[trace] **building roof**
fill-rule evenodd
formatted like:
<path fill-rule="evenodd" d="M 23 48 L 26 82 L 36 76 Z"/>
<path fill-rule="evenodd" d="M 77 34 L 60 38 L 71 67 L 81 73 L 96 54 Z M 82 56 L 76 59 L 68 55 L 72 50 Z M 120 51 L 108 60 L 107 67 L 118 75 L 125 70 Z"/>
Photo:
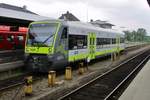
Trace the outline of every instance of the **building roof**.
<path fill-rule="evenodd" d="M 6 4 L 0 4 L 0 13 L 1 11 L 0 16 L 0 22 L 1 24 L 14 25 L 19 25 L 28 26 L 30 22 L 35 21 L 47 19 L 53 19 L 51 18 L 46 17 L 42 16 L 41 16 L 32 12 L 28 10 L 24 7 L 24 8 L 14 6 Z"/>
<path fill-rule="evenodd" d="M 66 13 L 61 15 L 59 18 L 59 19 L 63 19 L 69 21 L 81 21 L 71 13 L 68 11 Z"/>
<path fill-rule="evenodd" d="M 89 23 L 101 25 L 105 25 L 116 26 L 113 24 L 107 22 L 107 21 L 95 20 L 97 21 L 92 21 Z"/>
<path fill-rule="evenodd" d="M 34 21 L 46 19 L 49 17 L 44 17 L 39 15 L 28 13 L 14 10 L 2 8 L 0 8 L 1 14 L 0 12 L 0 17 L 3 17 L 12 18 L 25 20 Z"/>
<path fill-rule="evenodd" d="M 23 7 L 19 7 L 7 4 L 3 3 L 0 3 L 0 8 L 3 8 L 12 10 L 24 12 L 32 14 L 36 14 L 37 16 L 37 14 L 26 9 L 28 8 L 24 5 Z"/>

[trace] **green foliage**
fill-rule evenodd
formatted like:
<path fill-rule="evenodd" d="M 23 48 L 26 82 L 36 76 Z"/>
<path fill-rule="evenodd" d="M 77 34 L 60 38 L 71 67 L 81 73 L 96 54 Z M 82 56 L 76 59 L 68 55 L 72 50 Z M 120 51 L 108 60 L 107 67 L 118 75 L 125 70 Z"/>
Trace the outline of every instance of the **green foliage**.
<path fill-rule="evenodd" d="M 138 28 L 136 32 L 135 30 L 133 31 L 127 31 L 129 30 L 125 31 L 124 30 L 125 36 L 125 38 L 127 41 L 136 42 L 148 41 L 148 37 L 146 37 L 147 33 L 145 29 L 143 28 L 139 28 L 139 30 Z"/>
<path fill-rule="evenodd" d="M 145 36 L 144 39 L 145 42 L 150 42 L 150 36 Z"/>

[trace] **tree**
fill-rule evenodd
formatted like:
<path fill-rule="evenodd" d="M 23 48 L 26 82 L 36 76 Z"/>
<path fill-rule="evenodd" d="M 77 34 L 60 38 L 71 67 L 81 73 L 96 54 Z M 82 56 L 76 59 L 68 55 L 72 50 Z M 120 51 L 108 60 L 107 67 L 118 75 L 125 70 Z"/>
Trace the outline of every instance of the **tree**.
<path fill-rule="evenodd" d="M 137 36 L 139 41 L 143 41 L 145 36 L 146 36 L 147 33 L 145 29 L 143 28 L 139 28 L 137 31 Z"/>
<path fill-rule="evenodd" d="M 135 30 L 131 32 L 127 30 L 123 32 L 125 33 L 125 39 L 128 41 L 134 41 L 132 42 L 139 41 L 144 41 L 145 37 L 147 34 L 146 30 L 143 28 L 139 28 L 136 32 Z"/>
<path fill-rule="evenodd" d="M 134 42 L 137 41 L 137 32 L 136 31 L 132 31 L 131 33 L 132 35 L 132 40 L 130 40 Z"/>
<path fill-rule="evenodd" d="M 125 32 L 124 30 L 125 36 L 126 41 L 131 41 L 131 32 L 127 30 Z"/>

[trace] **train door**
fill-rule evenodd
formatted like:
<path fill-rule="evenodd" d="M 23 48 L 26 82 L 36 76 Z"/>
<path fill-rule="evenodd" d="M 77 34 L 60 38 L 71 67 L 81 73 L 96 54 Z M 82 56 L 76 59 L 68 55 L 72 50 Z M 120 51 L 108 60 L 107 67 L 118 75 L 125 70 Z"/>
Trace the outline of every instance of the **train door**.
<path fill-rule="evenodd" d="M 67 31 L 68 33 L 68 28 L 66 27 L 65 26 L 62 32 L 62 34 L 60 40 L 60 46 L 59 44 L 61 52 L 66 56 L 64 57 L 67 57 L 68 51 L 68 36 Z"/>
<path fill-rule="evenodd" d="M 117 52 L 119 52 L 120 42 L 120 37 L 118 35 L 116 39 L 117 48 Z"/>
<path fill-rule="evenodd" d="M 65 26 L 62 30 L 62 34 L 61 34 L 59 43 L 57 48 L 56 49 L 56 57 L 58 58 L 56 58 L 59 63 L 60 64 L 54 67 L 58 67 L 55 69 L 59 69 L 61 67 L 59 66 L 65 67 L 67 65 L 68 59 L 68 28 L 66 27 Z"/>
<path fill-rule="evenodd" d="M 94 33 L 89 33 L 88 36 L 88 48 L 89 54 L 88 59 L 89 61 L 93 59 L 95 59 L 95 55 L 96 47 L 96 34 Z"/>

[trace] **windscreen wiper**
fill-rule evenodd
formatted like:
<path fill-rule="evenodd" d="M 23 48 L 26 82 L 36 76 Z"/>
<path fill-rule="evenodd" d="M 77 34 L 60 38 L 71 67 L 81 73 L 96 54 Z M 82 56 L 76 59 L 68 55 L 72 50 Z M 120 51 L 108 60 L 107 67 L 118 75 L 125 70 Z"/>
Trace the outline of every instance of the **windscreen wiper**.
<path fill-rule="evenodd" d="M 42 44 L 46 43 L 54 34 L 51 35 L 46 39 L 42 42 Z"/>

